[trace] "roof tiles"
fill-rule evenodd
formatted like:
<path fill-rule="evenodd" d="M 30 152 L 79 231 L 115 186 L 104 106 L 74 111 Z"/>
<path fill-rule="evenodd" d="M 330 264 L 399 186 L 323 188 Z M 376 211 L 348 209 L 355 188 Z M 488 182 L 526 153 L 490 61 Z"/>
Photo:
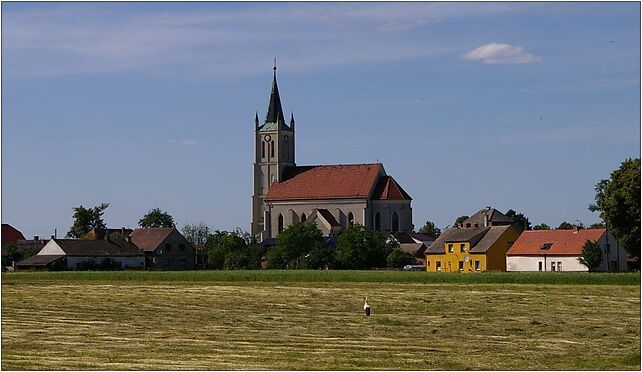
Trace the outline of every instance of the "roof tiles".
<path fill-rule="evenodd" d="M 599 240 L 606 231 L 605 229 L 581 229 L 579 230 L 540 230 L 524 231 L 515 242 L 512 247 L 508 250 L 507 255 L 577 255 L 581 254 L 583 247 L 587 240 L 595 241 Z M 547 249 L 541 249 L 545 244 L 549 245 Z"/>

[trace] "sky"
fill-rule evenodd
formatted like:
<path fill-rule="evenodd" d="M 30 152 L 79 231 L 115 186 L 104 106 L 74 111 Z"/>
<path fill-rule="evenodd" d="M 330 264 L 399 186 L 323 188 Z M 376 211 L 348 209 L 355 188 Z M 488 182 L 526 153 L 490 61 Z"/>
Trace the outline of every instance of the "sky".
<path fill-rule="evenodd" d="M 73 223 L 72 207 L 111 203 L 103 218 L 109 227 L 133 227 L 148 210 L 157 207 L 170 213 L 178 226 L 202 221 L 214 229 L 250 229 L 251 211 L 254 114 L 265 117 L 271 85 L 273 59 L 277 57 L 279 89 L 285 113 L 296 115 L 297 165 L 380 162 L 412 197 L 413 221 L 417 230 L 428 219 L 443 229 L 461 215 L 470 215 L 486 206 L 521 212 L 534 224 L 559 225 L 562 221 L 596 223 L 600 216 L 587 210 L 595 195 L 594 186 L 628 158 L 640 156 L 640 3 L 625 3 L 77 3 L 2 3 L 2 223 L 11 224 L 28 236 L 64 235 Z"/>

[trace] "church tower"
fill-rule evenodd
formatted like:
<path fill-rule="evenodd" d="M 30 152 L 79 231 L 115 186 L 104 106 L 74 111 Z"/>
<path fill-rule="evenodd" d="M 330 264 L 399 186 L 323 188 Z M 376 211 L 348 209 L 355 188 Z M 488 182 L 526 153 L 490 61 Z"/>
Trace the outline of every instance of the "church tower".
<path fill-rule="evenodd" d="M 291 115 L 290 126 L 286 124 L 281 104 L 276 77 L 276 61 L 273 70 L 273 79 L 267 114 L 264 123 L 260 125 L 257 112 L 255 116 L 255 150 L 254 173 L 254 184 L 252 202 L 252 222 L 251 227 L 252 235 L 260 241 L 262 233 L 269 230 L 271 226 L 266 226 L 265 221 L 271 221 L 264 207 L 264 198 L 273 182 L 280 182 L 286 167 L 295 165 L 294 129 L 295 123 L 293 114 Z"/>

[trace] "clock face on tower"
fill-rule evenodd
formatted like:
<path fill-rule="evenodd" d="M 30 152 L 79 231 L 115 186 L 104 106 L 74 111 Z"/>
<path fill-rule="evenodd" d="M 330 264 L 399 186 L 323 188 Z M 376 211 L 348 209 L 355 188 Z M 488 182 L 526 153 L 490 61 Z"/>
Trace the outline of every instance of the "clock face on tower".
<path fill-rule="evenodd" d="M 271 140 L 271 136 L 270 135 L 266 135 L 265 137 L 265 141 L 269 142 Z"/>

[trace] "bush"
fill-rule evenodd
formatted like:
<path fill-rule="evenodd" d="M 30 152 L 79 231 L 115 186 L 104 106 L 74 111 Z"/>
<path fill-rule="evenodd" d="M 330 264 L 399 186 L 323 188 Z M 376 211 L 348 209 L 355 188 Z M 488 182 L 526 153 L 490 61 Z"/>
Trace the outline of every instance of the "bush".
<path fill-rule="evenodd" d="M 206 245 L 208 252 L 208 267 L 212 269 L 256 269 L 259 265 L 260 255 L 260 251 L 257 245 L 248 241 L 248 239 L 244 238 L 239 231 L 232 232 L 222 231 L 217 231 L 209 236 Z"/>
<path fill-rule="evenodd" d="M 338 266 L 343 269 L 364 269 L 380 267 L 385 267 L 390 249 L 390 245 L 386 243 L 381 233 L 367 228 L 361 225 L 354 225 L 347 229 L 339 236 L 335 253 L 335 260 Z"/>
<path fill-rule="evenodd" d="M 330 265 L 332 260 L 332 255 L 328 248 L 324 247 L 322 235 L 321 231 L 312 223 L 296 222 L 290 226 L 279 234 L 276 246 L 268 252 L 267 257 L 268 267 L 271 269 L 316 269 L 323 268 Z"/>
<path fill-rule="evenodd" d="M 413 264 L 415 260 L 408 254 L 402 251 L 401 249 L 397 248 L 390 253 L 387 258 L 387 267 L 392 268 L 401 268 L 406 265 Z"/>

